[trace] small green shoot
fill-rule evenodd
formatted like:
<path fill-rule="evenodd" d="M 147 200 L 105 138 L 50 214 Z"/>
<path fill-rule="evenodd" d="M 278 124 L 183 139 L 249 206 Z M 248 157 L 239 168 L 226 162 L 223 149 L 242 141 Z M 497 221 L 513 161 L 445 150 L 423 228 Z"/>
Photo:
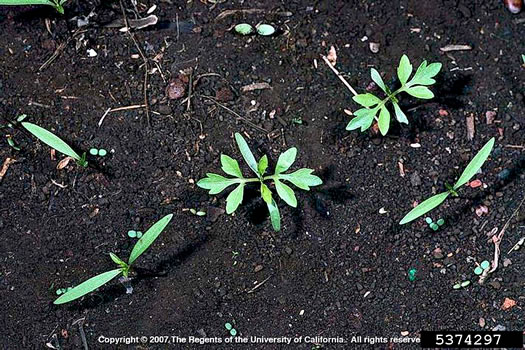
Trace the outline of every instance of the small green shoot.
<path fill-rule="evenodd" d="M 87 167 L 88 163 L 86 159 L 86 152 L 81 156 L 70 147 L 70 146 L 57 136 L 51 132 L 37 125 L 27 122 L 23 122 L 22 126 L 26 129 L 32 134 L 47 145 L 64 154 L 71 157 L 77 161 L 77 164 L 83 167 Z"/>
<path fill-rule="evenodd" d="M 363 107 L 354 112 L 355 117 L 350 121 L 346 128 L 348 130 L 354 130 L 360 128 L 362 132 L 366 131 L 372 124 L 375 118 L 378 122 L 379 130 L 383 136 L 387 134 L 390 126 L 391 113 L 387 107 L 389 101 L 393 106 L 395 116 L 398 122 L 408 124 L 408 119 L 400 107 L 397 95 L 404 92 L 414 97 L 422 99 L 432 99 L 434 95 L 431 90 L 427 87 L 435 83 L 434 77 L 438 74 L 442 67 L 442 63 L 434 63 L 428 64 L 426 60 L 422 62 L 413 77 L 409 79 L 412 73 L 413 68 L 407 56 L 403 55 L 397 69 L 397 74 L 401 87 L 393 92 L 389 88 L 384 82 L 377 70 L 372 67 L 371 74 L 372 79 L 387 96 L 386 98 L 382 99 L 370 93 L 359 94 L 353 97 L 354 101 Z"/>
<path fill-rule="evenodd" d="M 137 242 L 133 248 L 127 263 L 119 258 L 116 254 L 110 252 L 110 256 L 113 262 L 119 266 L 119 268 L 102 273 L 87 280 L 75 287 L 67 291 L 54 301 L 54 304 L 62 304 L 70 302 L 83 296 L 95 290 L 121 274 L 127 278 L 133 263 L 137 258 L 147 250 L 165 228 L 171 220 L 174 214 L 170 214 L 165 216 L 148 229 L 144 235 Z"/>
<path fill-rule="evenodd" d="M 399 223 L 401 225 L 408 223 L 425 214 L 443 203 L 449 195 L 453 195 L 457 196 L 457 190 L 466 183 L 477 173 L 489 156 L 494 145 L 495 138 L 491 138 L 469 163 L 454 186 L 446 185 L 447 191 L 433 196 L 427 199 L 411 210 Z"/>
<path fill-rule="evenodd" d="M 261 197 L 267 205 L 270 215 L 272 226 L 275 231 L 280 231 L 280 215 L 278 207 L 272 195 L 272 191 L 265 183 L 265 181 L 273 181 L 276 190 L 279 197 L 284 200 L 287 204 L 293 207 L 297 207 L 297 200 L 295 196 L 294 190 L 283 182 L 287 181 L 299 188 L 308 191 L 310 187 L 322 184 L 322 180 L 318 177 L 312 174 L 313 170 L 305 168 L 300 169 L 292 173 L 285 173 L 295 161 L 297 153 L 297 149 L 293 147 L 280 155 L 277 162 L 273 175 L 269 175 L 265 176 L 268 166 L 268 159 L 266 155 L 262 156 L 258 162 L 256 160 L 244 138 L 239 133 L 235 133 L 235 138 L 242 156 L 252 171 L 256 174 L 257 178 L 244 178 L 238 163 L 235 159 L 223 154 L 221 156 L 222 171 L 234 178 L 227 178 L 221 175 L 212 173 L 208 173 L 206 178 L 200 180 L 197 184 L 200 187 L 208 190 L 211 195 L 218 194 L 231 185 L 237 186 L 228 196 L 226 200 L 226 210 L 227 214 L 233 213 L 241 203 L 243 199 L 245 184 L 252 182 L 257 182 L 260 186 Z"/>
<path fill-rule="evenodd" d="M 63 5 L 67 0 L 0 0 L 0 6 L 19 6 L 42 5 L 46 5 L 54 7 L 60 14 L 64 14 L 64 10 Z"/>

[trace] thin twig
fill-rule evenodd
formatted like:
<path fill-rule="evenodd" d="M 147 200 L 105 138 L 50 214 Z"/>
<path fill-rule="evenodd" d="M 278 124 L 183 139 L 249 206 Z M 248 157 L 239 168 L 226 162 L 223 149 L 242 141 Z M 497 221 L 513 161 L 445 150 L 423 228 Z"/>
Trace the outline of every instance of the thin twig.
<path fill-rule="evenodd" d="M 325 62 L 330 68 L 345 85 L 351 92 L 354 96 L 358 95 L 358 93 L 356 91 L 347 81 L 341 74 L 331 63 L 326 56 L 322 55 L 321 56 L 322 58 Z"/>
<path fill-rule="evenodd" d="M 269 280 L 272 276 L 267 277 L 266 279 L 259 283 L 251 289 L 248 291 L 247 292 L 248 294 L 252 293 L 260 287 Z"/>

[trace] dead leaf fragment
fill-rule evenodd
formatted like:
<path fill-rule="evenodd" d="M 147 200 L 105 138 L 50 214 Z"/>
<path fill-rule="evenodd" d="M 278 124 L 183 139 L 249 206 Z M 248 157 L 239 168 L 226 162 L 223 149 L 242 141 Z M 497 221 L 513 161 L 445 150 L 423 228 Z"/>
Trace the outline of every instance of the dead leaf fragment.
<path fill-rule="evenodd" d="M 460 51 L 472 50 L 472 47 L 469 45 L 447 45 L 444 47 L 443 47 L 439 49 L 443 52 Z"/>
<path fill-rule="evenodd" d="M 400 173 L 401 178 L 402 177 L 405 177 L 404 165 L 403 164 L 401 161 L 398 161 L 398 165 Z"/>
<path fill-rule="evenodd" d="M 241 92 L 248 92 L 256 90 L 269 89 L 271 89 L 271 87 L 268 83 L 264 82 L 260 82 L 262 83 L 254 83 L 241 87 Z"/>
<path fill-rule="evenodd" d="M 11 158 L 6 158 L 2 166 L 2 168 L 0 171 L 0 182 L 5 175 L 10 165 L 11 164 L 15 162 L 16 162 L 16 160 Z"/>
<path fill-rule="evenodd" d="M 486 122 L 488 125 L 492 124 L 497 114 L 496 112 L 492 111 L 487 111 L 485 114 L 486 118 Z"/>
<path fill-rule="evenodd" d="M 327 56 L 326 56 L 329 62 L 334 66 L 336 65 L 337 57 L 337 55 L 336 50 L 334 46 L 331 46 Z"/>
<path fill-rule="evenodd" d="M 472 114 L 466 118 L 467 135 L 467 139 L 469 140 L 473 140 L 475 132 L 474 115 Z"/>
<path fill-rule="evenodd" d="M 73 160 L 73 158 L 68 156 L 60 161 L 57 165 L 56 169 L 59 170 L 60 170 L 66 167 L 71 160 Z"/>
<path fill-rule="evenodd" d="M 516 301 L 512 299 L 509 298 L 505 298 L 505 299 L 501 308 L 503 309 L 501 310 L 508 310 L 515 306 L 516 305 Z"/>

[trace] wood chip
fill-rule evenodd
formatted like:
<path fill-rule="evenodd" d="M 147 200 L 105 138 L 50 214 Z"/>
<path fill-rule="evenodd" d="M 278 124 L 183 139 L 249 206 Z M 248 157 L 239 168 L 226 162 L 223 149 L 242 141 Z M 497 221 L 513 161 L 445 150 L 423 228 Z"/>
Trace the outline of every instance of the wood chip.
<path fill-rule="evenodd" d="M 504 302 L 501 308 L 503 309 L 501 310 L 508 310 L 515 306 L 516 305 L 516 301 L 512 299 L 509 298 L 505 298 Z"/>
<path fill-rule="evenodd" d="M 241 92 L 248 92 L 256 90 L 269 89 L 271 89 L 271 87 L 268 83 L 264 82 L 260 82 L 262 83 L 254 83 L 241 87 Z"/>
<path fill-rule="evenodd" d="M 405 173 L 403 163 L 400 161 L 398 161 L 398 168 L 399 166 L 400 175 L 401 177 L 405 177 Z"/>
<path fill-rule="evenodd" d="M 472 113 L 470 116 L 466 118 L 467 135 L 467 139 L 469 140 L 473 140 L 475 132 L 475 129 L 474 116 Z"/>
<path fill-rule="evenodd" d="M 330 63 L 334 66 L 336 65 L 337 59 L 337 55 L 336 50 L 334 46 L 331 46 L 327 56 L 326 56 Z"/>
<path fill-rule="evenodd" d="M 6 158 L 6 160 L 4 162 L 0 171 L 0 181 L 2 180 L 6 173 L 10 165 L 11 164 L 15 162 L 16 162 L 16 160 L 11 158 Z"/>
<path fill-rule="evenodd" d="M 469 45 L 446 45 L 446 46 L 439 49 L 443 52 L 459 51 L 463 51 L 472 50 L 472 47 Z"/>

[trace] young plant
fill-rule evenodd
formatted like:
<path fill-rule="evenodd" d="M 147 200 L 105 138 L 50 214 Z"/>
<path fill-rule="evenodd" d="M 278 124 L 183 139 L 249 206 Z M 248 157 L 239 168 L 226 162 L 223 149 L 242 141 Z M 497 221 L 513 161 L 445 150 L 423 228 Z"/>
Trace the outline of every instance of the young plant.
<path fill-rule="evenodd" d="M 77 164 L 83 167 L 87 167 L 88 163 L 86 159 L 86 153 L 84 152 L 82 156 L 75 152 L 70 146 L 57 136 L 49 131 L 37 125 L 27 122 L 22 122 L 22 126 L 26 129 L 32 134 L 47 145 L 64 154 L 71 157 L 77 161 Z"/>
<path fill-rule="evenodd" d="M 122 260 L 114 253 L 110 253 L 111 258 L 119 267 L 116 269 L 105 272 L 89 279 L 83 282 L 79 285 L 69 290 L 54 301 L 54 304 L 62 304 L 70 302 L 83 296 L 95 290 L 121 274 L 127 278 L 129 274 L 132 265 L 137 258 L 144 253 L 166 227 L 174 215 L 170 214 L 165 216 L 148 229 L 146 233 L 137 242 L 133 248 L 127 263 Z"/>
<path fill-rule="evenodd" d="M 399 223 L 401 225 L 408 223 L 425 214 L 443 203 L 449 195 L 458 196 L 456 191 L 465 184 L 477 173 L 489 156 L 494 145 L 495 139 L 491 138 L 469 163 L 453 187 L 446 183 L 445 186 L 447 191 L 441 193 L 433 196 L 427 199 L 411 210 Z"/>
<path fill-rule="evenodd" d="M 60 14 L 64 14 L 64 10 L 62 5 L 68 0 L 0 0 L 0 6 L 19 6 L 42 5 L 46 5 L 54 7 Z"/>
<path fill-rule="evenodd" d="M 233 213 L 238 207 L 243 200 L 244 188 L 247 183 L 254 182 L 259 183 L 260 187 L 261 196 L 268 208 L 273 229 L 276 231 L 280 231 L 280 213 L 276 202 L 272 196 L 272 192 L 264 181 L 273 181 L 278 195 L 289 205 L 293 207 L 297 207 L 297 200 L 293 189 L 287 185 L 282 181 L 287 181 L 299 188 L 308 191 L 310 187 L 322 184 L 322 180 L 318 177 L 312 174 L 313 170 L 305 168 L 300 169 L 292 173 L 283 173 L 289 169 L 296 159 L 297 149 L 294 147 L 281 154 L 278 159 L 273 175 L 265 175 L 268 165 L 268 159 L 266 155 L 262 156 L 257 163 L 244 138 L 239 133 L 235 133 L 235 139 L 242 156 L 252 171 L 256 174 L 257 178 L 244 178 L 238 163 L 235 159 L 223 154 L 221 156 L 221 161 L 222 169 L 225 173 L 235 178 L 229 178 L 213 173 L 207 173 L 207 177 L 201 180 L 196 184 L 201 188 L 209 190 L 209 194 L 218 194 L 231 185 L 237 186 L 228 196 L 226 200 L 227 203 L 226 208 L 227 215 Z"/>
<path fill-rule="evenodd" d="M 378 122 L 379 130 L 383 136 L 387 134 L 389 129 L 391 117 L 391 113 L 387 107 L 389 101 L 393 106 L 395 116 L 398 122 L 408 124 L 408 120 L 406 116 L 399 106 L 397 95 L 404 92 L 414 97 L 422 99 L 432 99 L 434 95 L 431 90 L 427 87 L 435 83 L 433 77 L 437 75 L 441 69 L 442 63 L 435 63 L 427 64 L 426 60 L 422 62 L 413 77 L 409 79 L 412 73 L 413 68 L 407 56 L 403 55 L 397 69 L 397 74 L 401 87 L 393 92 L 388 87 L 383 81 L 378 71 L 372 67 L 371 74 L 372 79 L 387 96 L 383 100 L 371 93 L 358 94 L 352 98 L 355 102 L 364 107 L 354 112 L 355 117 L 350 121 L 346 128 L 348 130 L 354 130 L 360 128 L 362 132 L 368 129 L 372 124 L 375 118 Z"/>

